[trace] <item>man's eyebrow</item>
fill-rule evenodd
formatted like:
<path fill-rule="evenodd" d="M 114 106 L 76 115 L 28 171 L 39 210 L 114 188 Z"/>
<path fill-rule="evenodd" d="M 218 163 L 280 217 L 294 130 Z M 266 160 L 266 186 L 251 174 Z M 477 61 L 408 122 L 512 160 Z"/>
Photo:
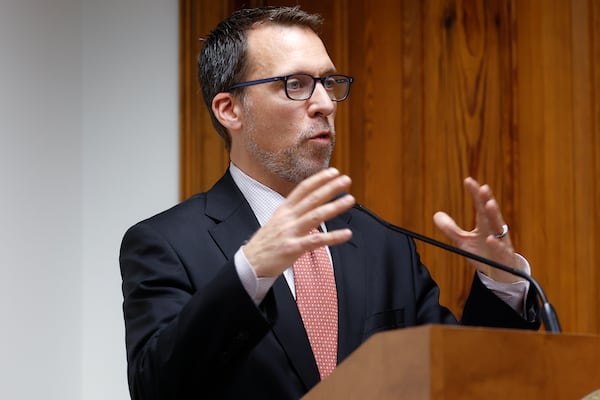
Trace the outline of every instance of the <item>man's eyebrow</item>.
<path fill-rule="evenodd" d="M 329 69 L 325 71 L 321 74 L 321 76 L 325 76 L 335 74 L 337 73 L 337 70 L 334 68 L 330 68 L 332 69 Z"/>
<path fill-rule="evenodd" d="M 331 75 L 338 74 L 337 70 L 334 68 L 330 69 L 323 70 L 316 75 L 314 75 L 315 76 L 322 77 Z M 313 74 L 307 70 L 297 70 L 294 72 L 285 75 L 287 75 L 304 74 L 312 76 Z"/>

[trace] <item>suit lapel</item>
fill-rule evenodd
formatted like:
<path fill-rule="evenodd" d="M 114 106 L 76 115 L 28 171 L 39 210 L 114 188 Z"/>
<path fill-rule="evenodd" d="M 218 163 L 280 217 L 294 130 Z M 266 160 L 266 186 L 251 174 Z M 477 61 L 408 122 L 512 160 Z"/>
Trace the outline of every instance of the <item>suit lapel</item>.
<path fill-rule="evenodd" d="M 291 293 L 288 285 L 284 277 L 280 276 L 276 281 L 272 288 L 278 318 L 273 327 L 274 335 L 285 351 L 291 363 L 308 390 L 318 383 L 320 378 L 315 359 L 299 312 L 295 301 Z"/>
<path fill-rule="evenodd" d="M 216 222 L 215 226 L 208 231 L 227 259 L 230 259 L 244 242 L 250 238 L 255 231 L 259 229 L 259 224 L 249 205 L 235 184 L 229 172 L 227 172 L 213 187 L 207 194 L 206 215 Z"/>
<path fill-rule="evenodd" d="M 367 264 L 362 244 L 362 238 L 360 233 L 353 229 L 353 236 L 350 241 L 330 248 L 333 261 L 338 298 L 338 363 L 342 361 L 361 344 L 363 333 L 365 316 L 367 272 L 366 268 Z M 348 228 L 352 214 L 346 213 L 326 223 L 328 230 Z"/>
<path fill-rule="evenodd" d="M 320 378 L 314 357 L 295 301 L 283 276 L 280 276 L 261 305 L 263 310 L 275 310 L 276 315 L 272 327 L 273 334 L 286 353 L 294 369 L 305 385 L 308 390 L 319 382 Z M 248 240 L 260 226 L 249 205 L 235 184 L 228 171 L 207 194 L 206 214 L 217 223 L 209 230 L 210 234 L 227 259 L 230 259 L 244 241 Z"/>

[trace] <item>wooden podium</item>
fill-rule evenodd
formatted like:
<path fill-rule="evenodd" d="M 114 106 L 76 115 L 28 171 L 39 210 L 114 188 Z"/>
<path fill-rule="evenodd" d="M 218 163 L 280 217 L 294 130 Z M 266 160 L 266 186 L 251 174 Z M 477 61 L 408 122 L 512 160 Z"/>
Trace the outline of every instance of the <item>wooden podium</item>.
<path fill-rule="evenodd" d="M 370 338 L 350 356 L 326 379 L 313 388 L 304 398 L 309 400 L 392 399 L 510 399 L 581 399 L 600 388 L 600 337 L 592 335 L 555 334 L 517 330 L 429 325 L 379 333 Z"/>

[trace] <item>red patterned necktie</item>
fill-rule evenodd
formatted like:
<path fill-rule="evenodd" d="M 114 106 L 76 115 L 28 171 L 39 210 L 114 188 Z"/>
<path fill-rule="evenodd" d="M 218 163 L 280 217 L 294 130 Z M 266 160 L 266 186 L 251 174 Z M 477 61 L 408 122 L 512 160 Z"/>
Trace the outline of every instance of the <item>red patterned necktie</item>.
<path fill-rule="evenodd" d="M 293 268 L 296 293 L 296 300 L 322 380 L 329 375 L 335 367 L 337 362 L 338 311 L 337 302 L 337 294 L 333 270 L 328 253 L 325 246 L 303 254 L 294 264 Z M 316 229 L 310 233 L 318 233 Z"/>

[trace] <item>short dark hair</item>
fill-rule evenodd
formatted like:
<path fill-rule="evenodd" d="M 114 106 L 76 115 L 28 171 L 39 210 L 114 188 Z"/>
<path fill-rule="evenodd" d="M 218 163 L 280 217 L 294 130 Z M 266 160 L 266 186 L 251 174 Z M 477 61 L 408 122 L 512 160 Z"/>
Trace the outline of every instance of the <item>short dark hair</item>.
<path fill-rule="evenodd" d="M 218 93 L 227 91 L 234 84 L 243 81 L 248 70 L 247 53 L 247 32 L 262 23 L 270 23 L 280 25 L 308 27 L 320 36 L 323 20 L 319 14 L 310 14 L 297 7 L 276 7 L 272 6 L 267 7 L 238 10 L 218 24 L 216 28 L 206 37 L 200 54 L 198 58 L 198 77 L 202 91 L 203 98 L 210 114 L 213 125 L 224 141 L 228 152 L 231 147 L 231 138 L 227 130 L 216 118 L 212 110 L 212 101 Z M 243 96 L 243 89 L 234 89 Z"/>

